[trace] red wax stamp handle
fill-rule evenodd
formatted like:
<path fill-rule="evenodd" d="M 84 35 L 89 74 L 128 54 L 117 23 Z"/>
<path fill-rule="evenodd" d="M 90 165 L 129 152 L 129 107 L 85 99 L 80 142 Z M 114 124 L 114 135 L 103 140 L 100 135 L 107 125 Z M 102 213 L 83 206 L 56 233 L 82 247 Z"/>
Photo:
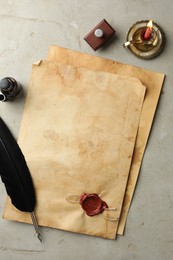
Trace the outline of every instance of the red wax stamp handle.
<path fill-rule="evenodd" d="M 98 195 L 93 193 L 94 194 L 87 194 L 85 193 L 80 196 L 80 202 L 79 202 L 81 206 L 88 216 L 94 216 L 102 213 L 105 209 L 106 208 L 108 208 L 108 206 L 106 202 L 101 200 L 101 199 Z"/>

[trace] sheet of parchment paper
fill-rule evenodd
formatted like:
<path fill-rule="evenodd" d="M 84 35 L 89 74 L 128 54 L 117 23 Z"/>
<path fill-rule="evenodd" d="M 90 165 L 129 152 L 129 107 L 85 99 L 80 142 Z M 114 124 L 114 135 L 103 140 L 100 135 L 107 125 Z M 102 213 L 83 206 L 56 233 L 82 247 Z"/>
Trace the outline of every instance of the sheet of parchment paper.
<path fill-rule="evenodd" d="M 141 115 L 137 139 L 135 147 L 133 159 L 128 182 L 127 187 L 126 194 L 124 200 L 121 217 L 119 223 L 118 230 L 118 234 L 122 235 L 124 231 L 128 213 L 135 189 L 136 184 L 145 149 L 151 128 L 155 112 L 159 98 L 163 83 L 165 75 L 137 67 L 120 63 L 115 61 L 110 60 L 86 54 L 56 46 L 51 46 L 49 50 L 48 60 L 56 61 L 72 65 L 76 67 L 82 67 L 87 68 L 93 70 L 109 72 L 128 76 L 137 77 L 147 88 L 146 95 Z"/>
<path fill-rule="evenodd" d="M 25 105 L 18 142 L 24 154 L 31 173 L 36 190 L 37 200 L 36 214 L 39 225 L 47 226 L 75 232 L 115 239 L 118 225 L 118 220 L 108 220 L 103 217 L 118 219 L 120 215 L 132 158 L 141 111 L 146 88 L 138 79 L 109 73 L 92 71 L 82 68 L 75 68 L 71 66 L 50 61 L 44 61 L 33 66 L 32 75 Z M 69 203 L 66 199 L 69 194 L 80 195 L 84 193 L 96 193 L 107 203 L 110 208 L 115 208 L 115 210 L 91 217 L 86 215 L 79 203 Z M 16 210 L 8 199 L 3 218 L 19 221 L 30 222 L 30 217 Z"/>

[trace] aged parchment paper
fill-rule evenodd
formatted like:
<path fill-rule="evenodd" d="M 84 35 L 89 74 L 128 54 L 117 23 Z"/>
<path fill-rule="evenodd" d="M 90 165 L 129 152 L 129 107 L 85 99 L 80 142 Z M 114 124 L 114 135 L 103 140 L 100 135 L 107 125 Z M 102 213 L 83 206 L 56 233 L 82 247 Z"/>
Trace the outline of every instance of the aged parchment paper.
<path fill-rule="evenodd" d="M 130 168 L 137 131 L 146 87 L 138 79 L 104 72 L 98 72 L 50 61 L 43 61 L 33 66 L 32 75 L 28 92 L 20 130 L 18 142 L 26 158 L 35 185 L 37 198 L 36 216 L 40 225 L 58 228 L 70 231 L 105 237 L 106 238 L 115 239 L 119 222 L 107 220 L 100 215 L 92 217 L 86 215 L 79 204 L 72 204 L 66 201 L 67 194 L 97 193 L 111 208 L 115 208 L 110 217 L 119 218 Z M 31 223 L 29 214 L 18 212 L 8 198 L 3 218 Z"/>
<path fill-rule="evenodd" d="M 87 68 L 93 70 L 109 72 L 128 76 L 137 77 L 147 88 L 146 95 L 142 111 L 139 127 L 138 133 L 137 140 L 135 147 L 131 170 L 127 186 L 126 194 L 124 200 L 121 217 L 119 223 L 118 230 L 118 234 L 122 235 L 123 234 L 128 213 L 133 196 L 143 156 L 149 135 L 151 128 L 155 112 L 159 98 L 163 83 L 165 75 L 137 67 L 98 57 L 63 48 L 58 46 L 51 46 L 49 50 L 48 59 L 52 61 L 57 61 L 63 63 L 72 65 L 76 67 L 82 67 Z"/>

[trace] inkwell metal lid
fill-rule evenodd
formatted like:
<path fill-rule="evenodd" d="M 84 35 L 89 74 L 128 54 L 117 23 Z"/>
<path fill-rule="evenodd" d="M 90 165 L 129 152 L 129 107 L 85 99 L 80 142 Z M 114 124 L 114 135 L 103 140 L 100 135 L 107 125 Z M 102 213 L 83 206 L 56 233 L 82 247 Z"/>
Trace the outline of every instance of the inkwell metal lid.
<path fill-rule="evenodd" d="M 22 87 L 21 87 L 20 83 L 19 83 L 14 79 L 11 77 L 7 77 L 0 80 L 0 101 L 11 100 L 17 96 L 21 91 Z"/>

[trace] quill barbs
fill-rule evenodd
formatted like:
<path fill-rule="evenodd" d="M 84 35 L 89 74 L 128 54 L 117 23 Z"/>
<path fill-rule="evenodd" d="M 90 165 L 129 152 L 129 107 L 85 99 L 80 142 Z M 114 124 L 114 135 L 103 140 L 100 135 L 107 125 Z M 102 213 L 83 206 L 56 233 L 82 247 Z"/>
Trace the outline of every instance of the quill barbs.
<path fill-rule="evenodd" d="M 13 205 L 19 210 L 25 212 L 29 212 L 31 215 L 35 230 L 41 242 L 41 237 L 38 226 L 34 211 L 36 201 L 34 188 L 31 176 L 23 154 L 16 141 L 8 128 L 1 118 L 0 119 L 0 173 L 3 184 L 4 183 L 7 193 L 11 199 Z"/>

